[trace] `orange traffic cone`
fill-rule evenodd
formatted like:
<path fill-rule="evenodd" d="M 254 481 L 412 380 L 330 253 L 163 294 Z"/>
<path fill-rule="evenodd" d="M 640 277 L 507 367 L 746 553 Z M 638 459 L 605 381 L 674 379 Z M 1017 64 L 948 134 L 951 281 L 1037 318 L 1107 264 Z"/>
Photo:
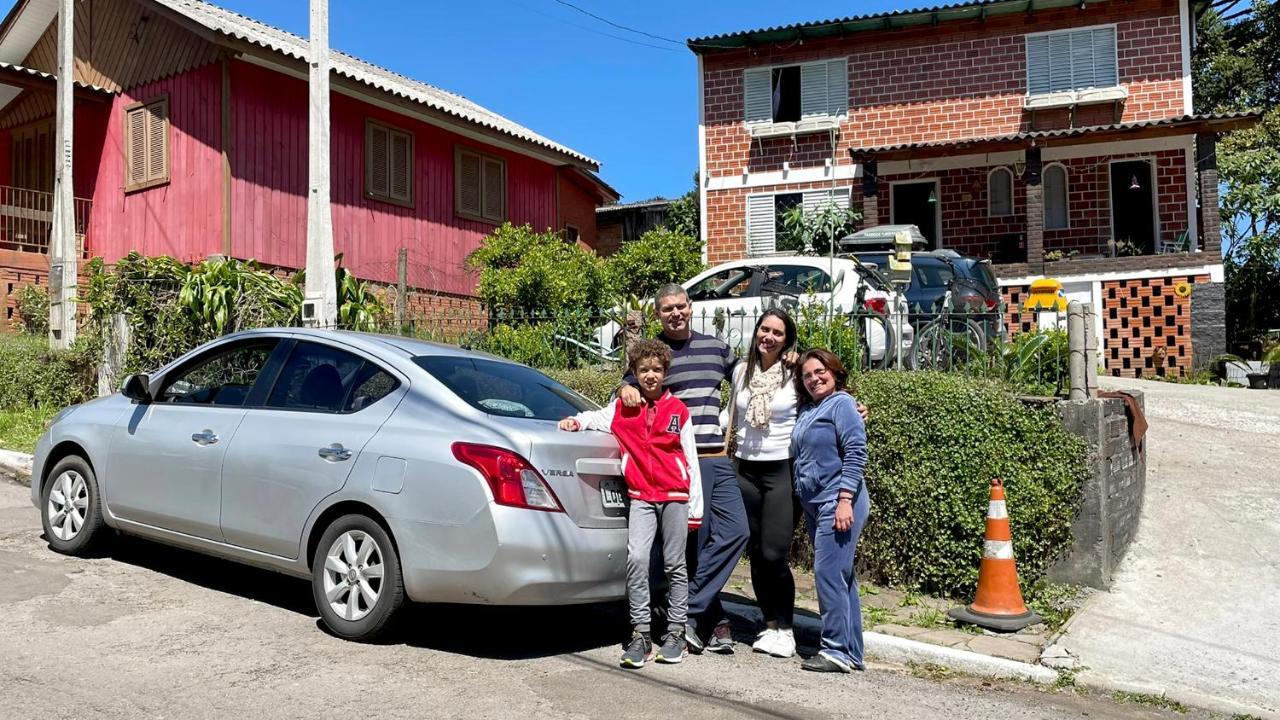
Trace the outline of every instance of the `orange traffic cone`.
<path fill-rule="evenodd" d="M 1019 587 L 1002 479 L 996 478 L 991 481 L 991 492 L 985 532 L 984 551 L 980 566 L 976 595 L 972 604 L 955 608 L 948 613 L 953 619 L 999 631 L 1011 632 L 1041 622 L 1041 618 L 1025 607 Z"/>

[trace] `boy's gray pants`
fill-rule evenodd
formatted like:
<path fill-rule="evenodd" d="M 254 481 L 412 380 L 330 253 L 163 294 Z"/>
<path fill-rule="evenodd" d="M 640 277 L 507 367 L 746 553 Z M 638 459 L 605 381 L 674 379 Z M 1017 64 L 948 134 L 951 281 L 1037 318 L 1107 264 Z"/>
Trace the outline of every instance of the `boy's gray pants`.
<path fill-rule="evenodd" d="M 664 569 L 669 585 L 667 618 L 670 631 L 683 630 L 687 622 L 688 584 L 686 561 L 686 546 L 688 535 L 688 514 L 687 503 L 679 502 L 650 503 L 632 498 L 630 502 L 628 534 L 627 586 L 631 623 L 639 632 L 650 632 L 650 598 L 649 575 L 650 557 L 656 534 L 660 535 Z"/>

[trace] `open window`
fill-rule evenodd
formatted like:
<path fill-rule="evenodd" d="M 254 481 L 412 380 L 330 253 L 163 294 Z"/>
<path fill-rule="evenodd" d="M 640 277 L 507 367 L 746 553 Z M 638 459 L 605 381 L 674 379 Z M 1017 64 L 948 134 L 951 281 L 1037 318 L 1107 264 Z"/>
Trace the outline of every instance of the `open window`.
<path fill-rule="evenodd" d="M 848 113 L 848 72 L 846 58 L 784 66 L 750 68 L 744 69 L 744 116 L 747 124 L 777 126 L 788 132 L 805 132 L 805 121 L 817 121 L 837 118 Z M 813 130 L 822 129 L 821 123 L 810 123 Z"/>

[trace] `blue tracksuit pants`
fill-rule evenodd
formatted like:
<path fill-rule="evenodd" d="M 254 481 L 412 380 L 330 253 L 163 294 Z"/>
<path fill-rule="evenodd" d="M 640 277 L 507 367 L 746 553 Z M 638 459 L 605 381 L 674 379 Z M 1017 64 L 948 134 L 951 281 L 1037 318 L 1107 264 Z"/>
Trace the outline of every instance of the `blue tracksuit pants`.
<path fill-rule="evenodd" d="M 849 531 L 838 532 L 833 529 L 836 501 L 816 504 L 806 502 L 802 503 L 809 535 L 814 547 L 814 562 L 815 578 L 821 616 L 821 652 L 837 662 L 857 668 L 863 668 L 863 633 L 858 584 L 856 578 L 855 565 L 857 540 L 868 519 L 870 506 L 868 493 L 864 485 L 853 506 L 853 524 Z"/>
<path fill-rule="evenodd" d="M 688 544 L 689 596 L 688 611 L 689 619 L 705 632 L 726 617 L 718 595 L 729 579 L 749 540 L 749 528 L 739 483 L 731 462 L 726 456 L 700 458 L 699 463 L 703 487 L 704 521 L 696 536 L 690 536 Z"/>

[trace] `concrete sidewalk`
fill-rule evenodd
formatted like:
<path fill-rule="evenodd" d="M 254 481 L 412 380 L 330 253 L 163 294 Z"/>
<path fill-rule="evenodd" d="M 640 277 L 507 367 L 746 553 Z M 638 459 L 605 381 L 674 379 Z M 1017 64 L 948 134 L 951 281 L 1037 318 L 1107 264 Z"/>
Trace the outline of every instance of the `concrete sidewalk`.
<path fill-rule="evenodd" d="M 1081 682 L 1156 694 L 1221 711 L 1280 717 L 1280 392 L 1107 379 L 1106 387 L 1138 387 L 1146 393 L 1146 411 L 1149 422 L 1147 487 L 1138 534 L 1117 571 L 1112 592 L 1094 594 L 1068 625 L 1060 645 L 1079 659 Z"/>

